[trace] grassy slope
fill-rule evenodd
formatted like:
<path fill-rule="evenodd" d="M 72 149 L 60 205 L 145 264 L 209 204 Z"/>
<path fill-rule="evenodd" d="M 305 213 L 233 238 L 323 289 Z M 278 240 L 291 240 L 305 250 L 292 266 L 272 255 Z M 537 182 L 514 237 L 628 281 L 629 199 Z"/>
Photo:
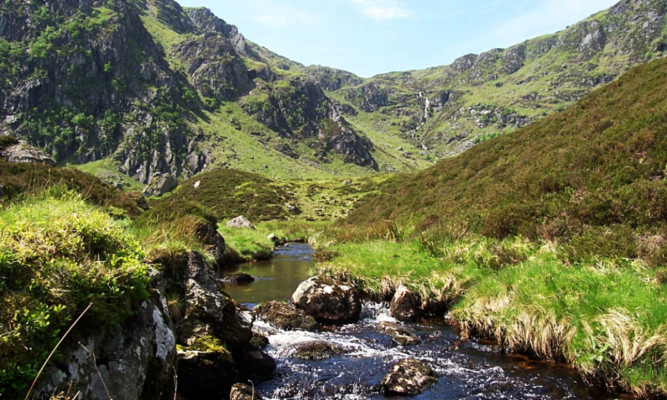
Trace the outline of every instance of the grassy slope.
<path fill-rule="evenodd" d="M 465 333 L 494 338 L 511 351 L 527 352 L 546 359 L 565 360 L 578 369 L 587 380 L 646 397 L 667 395 L 667 369 L 664 362 L 667 352 L 667 265 L 665 261 L 666 214 L 667 120 L 667 60 L 661 60 L 635 69 L 566 110 L 518 132 L 485 142 L 460 156 L 414 175 L 395 178 L 384 187 L 385 194 L 363 201 L 334 236 L 339 243 L 321 248 L 331 261 L 320 265 L 321 271 L 349 276 L 380 297 L 390 294 L 399 284 L 406 284 L 427 298 L 449 302 L 452 316 Z"/>
<path fill-rule="evenodd" d="M 93 306 L 74 331 L 74 335 L 92 327 L 99 328 L 119 324 L 127 318 L 139 301 L 146 298 L 148 293 L 148 278 L 142 252 L 137 241 L 127 233 L 123 226 L 98 207 L 85 203 L 81 196 L 70 193 L 34 196 L 0 211 L 0 330 L 2 334 L 0 342 L 0 395 L 15 398 L 23 397 L 40 366 L 62 334 L 90 302 Z"/>
<path fill-rule="evenodd" d="M 131 216 L 137 216 L 141 211 L 136 201 L 142 197 L 139 193 L 130 194 L 121 191 L 105 183 L 91 175 L 71 168 L 60 168 L 37 164 L 24 164 L 10 163 L 0 160 L 0 185 L 2 185 L 4 194 L 0 198 L 0 202 L 9 201 L 15 201 L 23 196 L 38 193 L 49 187 L 56 186 L 74 191 L 81 194 L 88 201 L 97 205 L 116 208 L 122 213 L 126 213 Z"/>
<path fill-rule="evenodd" d="M 357 206 L 350 221 L 369 222 L 387 219 L 413 226 L 420 232 L 440 236 L 453 225 L 460 225 L 487 236 L 498 237 L 520 234 L 530 238 L 564 240 L 609 230 L 618 235 L 626 235 L 629 230 L 641 235 L 665 235 L 667 215 L 667 185 L 666 180 L 667 140 L 664 131 L 667 120 L 667 105 L 664 94 L 667 89 L 667 60 L 661 60 L 633 70 L 616 82 L 595 92 L 572 107 L 516 133 L 485 142 L 456 158 L 448 160 L 415 175 L 406 177 L 386 186 L 384 196 Z M 628 250 L 628 256 L 640 255 L 640 236 Z"/>

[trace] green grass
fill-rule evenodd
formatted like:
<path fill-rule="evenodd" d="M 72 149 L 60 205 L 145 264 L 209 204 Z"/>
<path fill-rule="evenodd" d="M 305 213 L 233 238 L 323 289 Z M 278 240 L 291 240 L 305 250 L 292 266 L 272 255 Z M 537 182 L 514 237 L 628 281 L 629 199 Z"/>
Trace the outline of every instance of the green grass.
<path fill-rule="evenodd" d="M 35 376 L 39 367 L 67 327 L 90 302 L 92 307 L 75 331 L 79 334 L 89 329 L 119 324 L 132 313 L 133 308 L 148 295 L 148 278 L 139 243 L 127 232 L 123 223 L 115 220 L 102 210 L 85 202 L 81 196 L 70 193 L 46 193 L 10 206 L 0 212 L 0 333 L 0 381 L 7 384 L 0 388 L 2 395 L 12 398 L 24 395 L 28 385 Z"/>
<path fill-rule="evenodd" d="M 667 60 L 660 60 L 633 70 L 614 83 L 597 91 L 572 107 L 512 134 L 485 141 L 458 157 L 446 160 L 420 173 L 390 180 L 380 190 L 383 194 L 366 198 L 349 217 L 350 226 L 389 220 L 430 237 L 446 239 L 452 226 L 464 226 L 465 230 L 499 238 L 520 234 L 531 239 L 555 240 L 569 243 L 572 263 L 594 256 L 610 256 L 641 257 L 653 265 L 662 265 L 666 262 L 664 246 L 646 246 L 648 238 L 667 237 L 667 208 L 663 200 L 667 195 L 667 182 L 664 178 L 667 164 L 667 137 L 662 133 L 667 122 L 667 103 L 663 94 L 667 87 Z"/>
<path fill-rule="evenodd" d="M 446 302 L 451 308 L 450 314 L 466 336 L 473 334 L 497 340 L 507 351 L 526 353 L 556 361 L 568 361 L 590 382 L 602 381 L 641 396 L 667 393 L 667 377 L 664 362 L 667 346 L 667 293 L 659 271 L 649 268 L 643 262 L 617 259 L 568 266 L 561 261 L 563 249 L 551 244 L 533 243 L 521 238 L 500 241 L 479 236 L 473 236 L 447 243 L 435 243 L 424 240 L 351 240 L 339 232 L 337 245 L 321 246 L 318 250 L 332 258 L 318 265 L 319 272 L 345 277 L 354 281 L 378 299 L 386 299 L 402 284 L 430 301 Z M 386 231 L 386 236 L 395 236 L 391 231 Z"/>
<path fill-rule="evenodd" d="M 0 203 L 19 201 L 22 197 L 41 192 L 52 187 L 60 187 L 66 190 L 72 190 L 78 193 L 89 202 L 112 209 L 119 215 L 135 216 L 140 214 L 142 210 L 139 207 L 137 202 L 141 200 L 141 195 L 137 193 L 127 193 L 119 190 L 91 175 L 74 169 L 53 167 L 47 165 L 23 163 L 10 163 L 0 160 L 0 183 L 3 187 L 4 195 L 0 197 Z"/>
<path fill-rule="evenodd" d="M 140 191 L 143 189 L 143 185 L 134 179 L 120 172 L 117 165 L 110 159 L 104 159 L 83 164 L 69 165 L 67 166 L 97 177 L 104 181 L 117 183 L 126 191 Z"/>

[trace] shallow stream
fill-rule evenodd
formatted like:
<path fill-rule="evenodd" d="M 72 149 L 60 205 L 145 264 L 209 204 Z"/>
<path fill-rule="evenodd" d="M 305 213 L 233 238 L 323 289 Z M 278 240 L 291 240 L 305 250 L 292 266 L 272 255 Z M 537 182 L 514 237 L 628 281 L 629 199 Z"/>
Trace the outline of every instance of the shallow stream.
<path fill-rule="evenodd" d="M 422 400 L 441 399 L 614 399 L 603 391 L 584 385 L 574 371 L 565 366 L 531 360 L 521 356 L 503 353 L 498 346 L 475 340 L 461 342 L 456 329 L 436 320 L 415 324 L 404 324 L 416 331 L 423 343 L 404 347 L 396 345 L 388 336 L 376 331 L 377 324 L 382 321 L 396 322 L 389 314 L 388 305 L 365 303 L 360 322 L 320 332 L 284 331 L 258 320 L 253 328 L 268 337 L 270 343 L 266 350 L 276 360 L 278 367 L 272 380 L 260 383 L 256 387 L 265 398 L 278 399 L 382 399 L 378 386 L 392 364 L 405 358 L 411 357 L 428 362 L 438 375 L 438 383 L 422 394 L 411 398 Z M 302 244 L 292 244 L 277 250 L 273 259 L 266 262 L 240 265 L 235 272 L 249 273 L 258 279 L 246 286 L 226 285 L 225 289 L 233 298 L 251 308 L 260 302 L 270 300 L 287 300 L 301 281 L 307 279 L 313 252 L 309 246 Z M 295 346 L 317 341 L 324 341 L 341 349 L 343 353 L 321 361 L 302 360 L 295 357 Z"/>

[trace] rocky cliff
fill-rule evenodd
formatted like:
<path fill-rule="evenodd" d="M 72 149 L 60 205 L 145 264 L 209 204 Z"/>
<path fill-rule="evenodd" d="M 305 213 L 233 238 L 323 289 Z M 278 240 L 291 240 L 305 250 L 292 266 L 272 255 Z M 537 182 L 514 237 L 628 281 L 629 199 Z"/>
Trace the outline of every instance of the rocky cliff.
<path fill-rule="evenodd" d="M 307 68 L 246 40 L 237 29 L 204 8 L 184 9 L 172 0 L 141 0 L 58 2 L 8 0 L 0 5 L 0 99 L 0 133 L 14 135 L 49 153 L 57 162 L 85 163 L 107 158 L 116 168 L 146 184 L 158 176 L 187 177 L 209 166 L 234 168 L 276 176 L 301 176 L 347 174 L 367 174 L 373 170 L 400 171 L 419 169 L 445 156 L 459 153 L 479 142 L 521 127 L 559 110 L 599 85 L 606 84 L 632 65 L 663 56 L 667 48 L 665 25 L 666 0 L 623 0 L 615 6 L 555 34 L 529 40 L 512 47 L 463 56 L 450 65 L 425 70 L 393 73 L 362 79 L 348 72 L 317 66 Z"/>
<path fill-rule="evenodd" d="M 0 84 L 0 131 L 22 138 L 48 152 L 58 162 L 85 163 L 105 158 L 111 158 L 121 171 L 146 184 L 158 173 L 186 177 L 201 170 L 213 160 L 202 142 L 215 143 L 218 138 L 202 135 L 203 110 L 215 111 L 223 102 L 234 102 L 245 96 L 253 97 L 252 90 L 259 86 L 289 86 L 293 83 L 278 68 L 302 67 L 292 62 L 279 62 L 276 69 L 271 66 L 279 57 L 247 42 L 235 27 L 226 23 L 204 8 L 184 10 L 172 0 L 126 0 L 115 2 L 87 0 L 81 2 L 34 2 L 6 1 L 0 7 L 0 72 L 5 77 Z M 279 138 L 296 130 L 315 140 L 323 152 L 340 153 L 345 161 L 373 167 L 370 141 L 361 139 L 348 125 L 343 129 L 345 136 L 332 141 L 348 146 L 331 145 L 329 140 L 319 139 L 317 134 L 335 111 L 318 85 L 299 84 L 294 87 L 297 95 L 281 98 L 278 94 L 266 102 L 265 108 L 278 107 L 278 122 L 251 114 Z M 326 162 L 326 159 L 313 157 L 314 162 Z M 341 116 L 335 123 L 344 126 Z M 327 102 L 324 106 L 312 102 Z M 257 99 L 264 106 L 264 99 Z"/>

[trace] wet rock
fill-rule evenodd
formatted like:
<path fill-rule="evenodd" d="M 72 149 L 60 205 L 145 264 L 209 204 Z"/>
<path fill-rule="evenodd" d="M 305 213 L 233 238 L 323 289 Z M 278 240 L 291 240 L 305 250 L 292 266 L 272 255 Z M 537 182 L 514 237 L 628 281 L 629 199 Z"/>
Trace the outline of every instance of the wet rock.
<path fill-rule="evenodd" d="M 302 311 L 284 302 L 270 301 L 255 307 L 254 311 L 260 318 L 272 324 L 278 328 L 285 330 L 293 330 L 316 331 L 319 329 L 319 323 L 311 316 L 307 315 Z"/>
<path fill-rule="evenodd" d="M 221 348 L 217 351 L 213 350 L 205 351 L 180 351 L 178 355 L 178 365 L 179 391 L 185 398 L 194 399 L 200 399 L 223 398 L 228 394 L 233 383 L 240 379 L 240 373 L 237 368 L 231 353 Z"/>
<path fill-rule="evenodd" d="M 398 320 L 405 322 L 416 322 L 421 318 L 422 314 L 420 308 L 421 302 L 418 294 L 411 292 L 408 288 L 401 284 L 397 289 L 391 301 L 391 315 Z"/>
<path fill-rule="evenodd" d="M 230 393 L 230 397 L 229 395 L 230 400 L 262 400 L 263 398 L 255 391 L 254 387 L 248 385 L 243 383 L 237 383 L 232 386 Z"/>
<path fill-rule="evenodd" d="M 386 322 L 380 322 L 377 327 L 377 331 L 386 334 L 391 337 L 394 342 L 402 346 L 413 345 L 421 343 L 421 341 L 417 335 L 415 331 L 407 327 L 396 323 Z"/>
<path fill-rule="evenodd" d="M 296 357 L 305 360 L 313 360 L 311 361 L 324 360 L 330 358 L 337 354 L 341 354 L 345 352 L 344 350 L 329 343 L 322 341 L 315 341 L 297 346 L 295 354 Z"/>
<path fill-rule="evenodd" d="M 247 284 L 255 281 L 254 277 L 248 274 L 244 273 L 234 273 L 227 276 L 222 279 L 223 282 L 229 284 L 237 284 L 235 285 L 243 284 Z"/>
<path fill-rule="evenodd" d="M 226 225 L 227 227 L 234 228 L 256 229 L 254 226 L 248 219 L 243 216 L 238 216 L 238 217 L 231 219 Z"/>
<path fill-rule="evenodd" d="M 315 318 L 318 322 L 326 324 L 339 324 L 352 323 L 358 321 L 361 310 L 361 304 L 359 296 L 359 291 L 353 286 L 349 284 L 345 284 L 330 277 L 316 276 L 300 284 L 292 296 L 291 301 L 296 307 L 302 310 L 307 314 Z"/>
<path fill-rule="evenodd" d="M 237 363 L 240 367 L 243 376 L 255 381 L 261 381 L 270 378 L 273 372 L 276 368 L 276 362 L 270 355 L 258 350 L 252 350 L 244 353 L 242 357 L 240 357 Z"/>
<path fill-rule="evenodd" d="M 174 189 L 178 185 L 178 181 L 175 177 L 170 174 L 165 174 L 156 173 L 152 177 L 146 188 L 144 189 L 143 193 L 148 196 L 161 196 Z"/>
<path fill-rule="evenodd" d="M 255 348 L 260 350 L 265 348 L 269 343 L 269 339 L 265 336 L 261 334 L 254 332 L 253 331 L 253 335 L 250 341 L 250 345 Z"/>
<path fill-rule="evenodd" d="M 420 361 L 413 359 L 405 359 L 393 365 L 389 373 L 381 382 L 381 390 L 386 395 L 416 395 L 421 393 L 433 385 L 437 382 L 437 377 L 431 367 Z"/>

